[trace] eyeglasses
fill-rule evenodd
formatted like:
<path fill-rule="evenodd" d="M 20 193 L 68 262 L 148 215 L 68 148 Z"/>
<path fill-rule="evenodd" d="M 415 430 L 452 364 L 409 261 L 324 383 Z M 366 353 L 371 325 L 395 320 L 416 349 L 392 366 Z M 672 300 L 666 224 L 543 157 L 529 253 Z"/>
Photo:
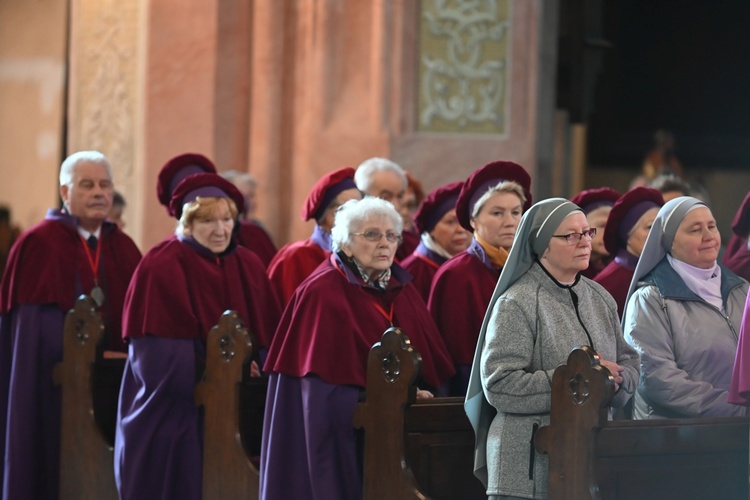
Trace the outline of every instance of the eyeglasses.
<path fill-rule="evenodd" d="M 563 235 L 552 235 L 552 237 L 559 238 L 564 238 L 568 245 L 577 245 L 581 240 L 584 236 L 590 239 L 590 240 L 594 238 L 597 232 L 597 228 L 592 228 L 587 230 L 580 233 L 575 233 L 575 232 Z"/>
<path fill-rule="evenodd" d="M 382 237 L 385 236 L 386 240 L 391 243 L 399 242 L 402 236 L 392 231 L 384 233 L 374 230 L 369 230 L 364 232 L 358 233 L 351 233 L 354 235 L 362 236 L 369 241 L 373 242 L 377 242 L 381 241 Z"/>

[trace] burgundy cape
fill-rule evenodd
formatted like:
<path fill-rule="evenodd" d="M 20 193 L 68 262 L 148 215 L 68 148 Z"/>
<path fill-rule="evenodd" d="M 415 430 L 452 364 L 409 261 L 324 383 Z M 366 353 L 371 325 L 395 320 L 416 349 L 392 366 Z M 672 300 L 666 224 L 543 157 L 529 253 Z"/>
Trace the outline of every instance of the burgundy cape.
<path fill-rule="evenodd" d="M 724 265 L 743 278 L 750 281 L 750 249 L 748 249 L 748 233 L 750 233 L 750 191 L 743 201 L 738 210 L 732 223 L 732 227 L 733 233 L 726 248 L 722 261 Z"/>
<path fill-rule="evenodd" d="M 734 365 L 732 381 L 730 385 L 728 402 L 739 405 L 750 406 L 750 294 L 745 306 L 743 318 L 740 330 L 737 351 Z"/>
<path fill-rule="evenodd" d="M 80 295 L 89 293 L 94 285 L 94 276 L 77 227 L 77 219 L 58 210 L 50 210 L 44 220 L 23 234 L 13 246 L 0 290 L 0 467 L 4 472 L 0 477 L 4 498 L 57 498 L 59 466 L 61 392 L 59 386 L 52 385 L 52 371 L 55 364 L 62 361 L 62 335 L 65 316 Z M 133 241 L 113 224 L 105 221 L 101 228 L 99 282 L 105 293 L 105 302 L 102 311 L 107 336 L 105 348 L 125 350 L 121 340 L 121 318 L 123 301 L 130 278 L 142 255 Z"/>
<path fill-rule="evenodd" d="M 608 264 L 593 280 L 603 286 L 612 296 L 617 304 L 619 317 L 622 317 L 629 287 L 638 261 L 639 259 L 626 251 L 621 249 L 613 261 Z"/>
<path fill-rule="evenodd" d="M 297 288 L 331 253 L 321 248 L 313 239 L 309 238 L 305 240 L 290 243 L 282 247 L 268 266 L 267 273 L 281 303 L 282 307 L 286 305 Z"/>
<path fill-rule="evenodd" d="M 268 354 L 264 370 L 270 372 L 261 455 L 261 499 L 296 498 L 354 499 L 362 497 L 361 466 L 357 458 L 357 434 L 352 423 L 354 409 L 365 383 L 368 352 L 391 324 L 387 317 L 392 314 L 392 324 L 401 327 L 422 357 L 422 379 L 428 386 L 439 387 L 454 373 L 444 345 L 418 292 L 408 283 L 409 275 L 395 263 L 392 267 L 392 277 L 386 292 L 367 285 L 333 254 L 308 278 L 299 286 L 285 310 Z"/>
<path fill-rule="evenodd" d="M 206 336 L 226 309 L 236 310 L 260 347 L 268 347 L 280 314 L 277 300 L 258 257 L 246 248 L 233 244 L 228 251 L 218 257 L 189 237 L 183 241 L 171 236 L 148 252 L 135 272 L 126 297 L 122 332 L 130 341 L 129 356 L 123 377 L 115 438 L 115 474 L 117 486 L 122 499 L 162 498 L 201 499 L 202 455 L 202 419 L 194 401 L 195 382 L 202 374 Z"/>
<path fill-rule="evenodd" d="M 451 396 L 465 396 L 477 341 L 485 314 L 501 271 L 494 267 L 488 260 L 482 248 L 474 238 L 468 249 L 456 255 L 441 266 L 434 278 L 428 302 L 428 307 L 451 355 L 456 368 L 456 375 L 450 382 L 449 392 Z"/>
<path fill-rule="evenodd" d="M 242 220 L 237 226 L 237 238 L 238 244 L 254 252 L 260 259 L 266 268 L 277 253 L 277 248 L 266 231 L 260 225 L 248 220 Z"/>
<path fill-rule="evenodd" d="M 402 233 L 402 241 L 397 249 L 395 257 L 396 261 L 400 263 L 405 259 L 409 257 L 417 247 L 421 240 L 420 235 L 412 230 L 404 230 Z"/>
<path fill-rule="evenodd" d="M 401 263 L 402 267 L 413 276 L 412 282 L 419 292 L 426 304 L 427 303 L 432 285 L 432 281 L 440 266 L 448 260 L 444 257 L 429 249 L 420 241 L 415 251 Z"/>

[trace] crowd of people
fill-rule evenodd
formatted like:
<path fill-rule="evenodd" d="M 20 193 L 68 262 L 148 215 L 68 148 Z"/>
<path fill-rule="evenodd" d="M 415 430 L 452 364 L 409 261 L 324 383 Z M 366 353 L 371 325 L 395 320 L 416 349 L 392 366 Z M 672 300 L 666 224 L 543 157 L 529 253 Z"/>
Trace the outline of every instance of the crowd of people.
<path fill-rule="evenodd" d="M 586 190 L 569 199 L 532 200 L 532 178 L 523 166 L 509 161 L 492 161 L 461 178 L 426 193 L 415 176 L 390 159 L 369 158 L 356 167 L 331 170 L 314 183 L 300 211 L 301 219 L 314 222 L 310 237 L 277 248 L 253 213 L 256 181 L 244 172 L 222 172 L 205 156 L 189 152 L 167 160 L 159 172 L 156 197 L 175 221 L 175 232 L 143 254 L 123 231 L 124 199 L 115 192 L 111 164 L 99 151 L 78 151 L 61 165 L 59 186 L 63 207 L 49 211 L 45 220 L 15 238 L 0 287 L 0 491 L 3 499 L 58 497 L 61 391 L 52 382 L 52 370 L 62 357 L 62 330 L 66 313 L 81 293 L 93 298 L 105 323 L 104 354 L 126 358 L 118 405 L 113 469 L 120 498 L 201 498 L 203 418 L 192 393 L 205 365 L 206 336 L 225 310 L 235 310 L 259 347 L 248 368 L 249 377 L 268 377 L 260 461 L 260 497 L 266 499 L 293 498 L 352 499 L 362 497 L 362 435 L 353 425 L 354 408 L 364 397 L 367 355 L 388 327 L 400 326 L 422 358 L 417 397 L 465 396 L 466 413 L 476 433 L 475 472 L 491 498 L 547 498 L 547 459 L 530 445 L 538 428 L 549 424 L 553 372 L 578 345 L 592 346 L 616 386 L 612 416 L 639 419 L 748 415 L 750 403 L 750 243 L 750 193 L 732 221 L 733 237 L 724 250 L 709 200 L 667 182 L 634 187 L 621 194 L 607 186 Z M 683 173 L 674 162 L 669 175 Z"/>

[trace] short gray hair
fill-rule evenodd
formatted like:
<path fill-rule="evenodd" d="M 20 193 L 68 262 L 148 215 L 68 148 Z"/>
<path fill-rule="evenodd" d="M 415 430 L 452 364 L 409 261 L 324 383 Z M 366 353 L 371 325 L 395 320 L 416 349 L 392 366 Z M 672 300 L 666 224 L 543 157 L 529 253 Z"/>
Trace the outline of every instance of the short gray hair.
<path fill-rule="evenodd" d="M 370 218 L 374 216 L 384 216 L 389 217 L 394 226 L 394 231 L 400 235 L 403 229 L 403 220 L 401 216 L 391 203 L 381 199 L 373 197 L 366 197 L 360 200 L 349 200 L 338 209 L 335 216 L 334 224 L 331 231 L 333 252 L 339 252 L 343 246 L 351 243 L 351 237 L 353 232 L 357 230 L 360 226 Z"/>
<path fill-rule="evenodd" d="M 98 151 L 91 150 L 89 151 L 78 151 L 68 156 L 63 162 L 60 169 L 59 180 L 60 186 L 72 184 L 75 170 L 78 164 L 83 162 L 100 164 L 105 166 L 110 180 L 113 179 L 112 169 L 108 160 L 104 154 Z"/>
<path fill-rule="evenodd" d="M 377 157 L 373 157 L 362 162 L 357 168 L 355 172 L 354 179 L 357 188 L 364 193 L 368 193 L 371 182 L 371 178 L 374 173 L 381 171 L 391 171 L 399 175 L 402 179 L 404 189 L 406 189 L 408 182 L 405 171 L 402 167 L 389 159 Z"/>

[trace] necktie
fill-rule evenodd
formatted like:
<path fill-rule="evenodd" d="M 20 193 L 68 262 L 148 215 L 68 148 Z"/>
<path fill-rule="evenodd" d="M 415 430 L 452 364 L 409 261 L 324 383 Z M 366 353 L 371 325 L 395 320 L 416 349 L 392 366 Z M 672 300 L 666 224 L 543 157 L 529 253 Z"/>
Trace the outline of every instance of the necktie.
<path fill-rule="evenodd" d="M 92 234 L 88 237 L 87 242 L 88 245 L 91 250 L 96 250 L 98 241 L 97 237 Z"/>

